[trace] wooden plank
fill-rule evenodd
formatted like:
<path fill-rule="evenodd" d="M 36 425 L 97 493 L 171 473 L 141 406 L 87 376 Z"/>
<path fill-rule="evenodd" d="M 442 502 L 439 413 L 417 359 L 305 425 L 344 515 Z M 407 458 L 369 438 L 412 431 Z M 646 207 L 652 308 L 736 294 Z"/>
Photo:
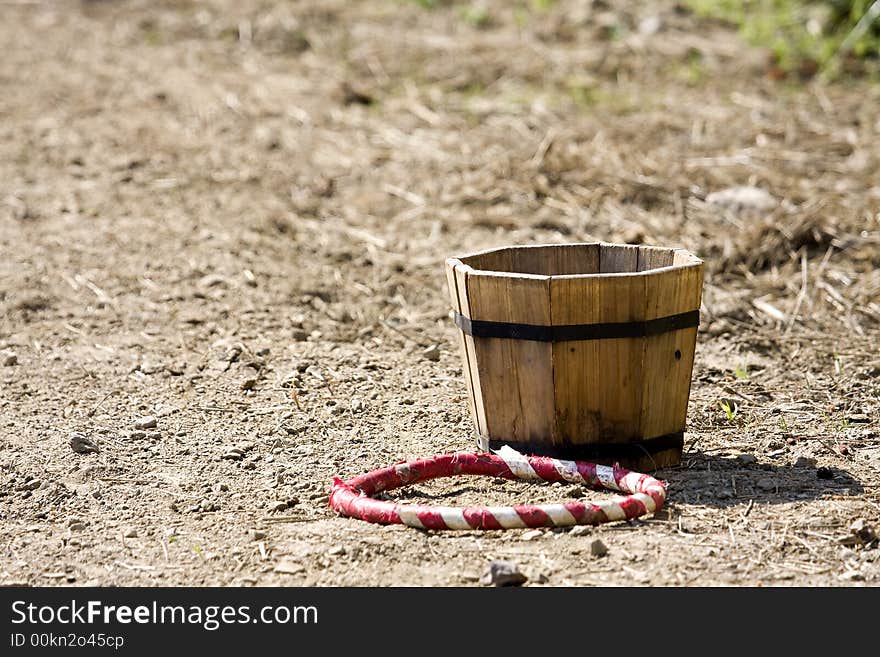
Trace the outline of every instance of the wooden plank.
<path fill-rule="evenodd" d="M 690 252 L 683 249 L 675 249 L 673 257 L 673 265 L 677 266 L 681 265 L 696 264 L 702 264 L 702 260 Z"/>
<path fill-rule="evenodd" d="M 512 249 L 506 248 L 500 249 L 493 249 L 472 254 L 459 256 L 461 262 L 475 270 L 500 271 L 514 271 Z"/>
<path fill-rule="evenodd" d="M 473 340 L 485 416 L 485 431 L 490 438 L 515 443 L 552 443 L 554 439 L 555 418 L 552 380 L 551 343 L 497 338 L 478 338 Z M 550 325 L 549 277 L 479 272 L 470 272 L 467 278 L 467 288 L 471 319 L 544 325 Z"/>
<path fill-rule="evenodd" d="M 577 274 L 592 274 L 599 273 L 599 243 L 579 243 L 575 244 L 545 245 L 532 245 L 494 249 L 467 255 L 457 256 L 462 262 L 476 270 L 507 272 L 549 276 Z"/>
<path fill-rule="evenodd" d="M 474 384 L 471 369 L 469 355 L 464 333 L 456 327 L 455 331 L 460 346 L 463 369 L 463 375 L 465 380 L 468 397 L 469 408 L 476 432 L 481 435 L 481 429 L 475 401 Z M 454 258 L 447 258 L 445 262 L 445 268 L 448 288 L 452 309 L 460 314 L 462 306 L 460 302 L 455 270 L 456 266 L 461 266 L 461 262 Z"/>
<path fill-rule="evenodd" d="M 555 250 L 554 269 L 547 274 L 554 276 L 561 275 L 572 275 L 595 274 L 599 273 L 599 263 L 600 243 L 584 243 L 583 244 L 561 245 Z"/>
<path fill-rule="evenodd" d="M 553 343 L 553 373 L 557 412 L 557 429 L 559 440 L 574 444 L 586 444 L 598 442 L 629 442 L 639 437 L 639 410 L 641 406 L 641 368 L 644 350 L 643 339 L 622 339 L 594 340 Z M 561 325 L 639 321 L 644 319 L 645 282 L 643 276 L 632 275 L 582 277 L 554 277 L 551 281 L 551 304 L 553 325 Z M 637 251 L 632 251 L 633 267 Z"/>
<path fill-rule="evenodd" d="M 697 331 L 696 327 L 649 337 L 645 341 L 644 378 L 643 382 L 641 416 L 641 433 L 648 438 L 684 431 L 694 358 Z M 646 286 L 646 320 L 699 309 L 702 289 L 702 263 L 696 263 L 645 276 Z"/>
<path fill-rule="evenodd" d="M 558 250 L 556 246 L 540 245 L 511 248 L 512 266 L 511 271 L 516 273 L 545 276 L 550 275 L 555 268 L 555 262 Z"/>
<path fill-rule="evenodd" d="M 672 266 L 674 259 L 674 249 L 645 246 L 639 246 L 638 253 L 637 271 L 645 271 Z"/>
<path fill-rule="evenodd" d="M 601 243 L 599 257 L 600 262 L 599 273 L 616 273 L 637 272 L 639 247 L 631 245 L 624 245 L 602 244 Z"/>
<path fill-rule="evenodd" d="M 482 389 L 477 362 L 477 357 L 474 338 L 460 332 L 464 343 L 466 359 L 469 370 L 469 378 L 471 385 L 473 410 L 476 428 L 480 436 L 488 436 L 485 413 L 485 406 L 482 394 Z M 461 314 L 467 317 L 471 316 L 467 287 L 467 278 L 473 270 L 465 264 L 457 263 L 454 267 L 455 280 Z"/>

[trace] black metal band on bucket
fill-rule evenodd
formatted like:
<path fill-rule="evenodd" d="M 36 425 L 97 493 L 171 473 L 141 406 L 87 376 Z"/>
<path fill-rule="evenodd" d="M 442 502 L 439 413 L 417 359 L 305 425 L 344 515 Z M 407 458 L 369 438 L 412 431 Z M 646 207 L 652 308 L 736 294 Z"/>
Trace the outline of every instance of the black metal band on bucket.
<path fill-rule="evenodd" d="M 682 329 L 698 327 L 700 319 L 699 309 L 684 313 L 643 321 L 603 323 L 553 326 L 473 320 L 455 311 L 454 322 L 465 334 L 478 338 L 502 338 L 548 342 L 557 342 L 625 338 L 648 337 Z"/>
<path fill-rule="evenodd" d="M 615 460 L 635 460 L 673 449 L 683 450 L 685 432 L 678 432 L 647 439 L 622 443 L 592 443 L 563 445 L 548 443 L 524 442 L 516 442 L 489 439 L 488 448 L 495 451 L 506 444 L 524 454 L 539 456 L 548 456 L 560 459 L 593 461 L 600 460 L 610 461 Z"/>

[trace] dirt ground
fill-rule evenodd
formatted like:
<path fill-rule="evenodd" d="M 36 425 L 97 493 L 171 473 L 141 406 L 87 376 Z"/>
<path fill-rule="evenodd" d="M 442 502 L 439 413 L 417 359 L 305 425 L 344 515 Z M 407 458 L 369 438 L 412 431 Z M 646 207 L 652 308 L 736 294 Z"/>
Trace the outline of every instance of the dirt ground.
<path fill-rule="evenodd" d="M 880 88 L 867 77 L 826 83 L 779 77 L 763 51 L 745 46 L 730 26 L 698 20 L 673 1 L 443 2 L 312 0 L 297 2 L 0 2 L 0 566 L 0 585 L 477 585 L 490 559 L 514 560 L 534 585 L 878 585 L 880 571 L 880 455 Z M 475 447 L 456 335 L 450 320 L 443 266 L 445 256 L 496 245 L 596 240 L 682 246 L 705 258 L 707 273 L 683 464 L 657 473 L 669 483 L 669 506 L 653 517 L 573 532 L 426 532 L 338 518 L 326 505 L 330 480 L 410 458 Z M 473 478 L 420 484 L 397 495 L 447 504 L 537 502 L 603 493 Z M 750 185 L 766 193 L 730 200 L 720 191 Z M 97 446 L 96 454 L 72 451 L 73 433 Z M 605 557 L 591 557 L 590 544 L 598 536 L 609 549 Z M 145 415 L 156 418 L 156 427 L 135 426 Z"/>

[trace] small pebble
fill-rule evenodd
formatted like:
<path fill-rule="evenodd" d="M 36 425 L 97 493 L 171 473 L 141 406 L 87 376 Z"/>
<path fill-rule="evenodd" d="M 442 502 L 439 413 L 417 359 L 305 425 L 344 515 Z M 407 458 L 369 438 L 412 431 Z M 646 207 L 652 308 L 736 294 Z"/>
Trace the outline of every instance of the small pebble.
<path fill-rule="evenodd" d="M 435 344 L 426 348 L 422 353 L 422 357 L 427 360 L 436 362 L 440 360 L 440 351 L 439 346 Z"/>
<path fill-rule="evenodd" d="M 86 435 L 80 432 L 71 432 L 69 439 L 69 444 L 72 450 L 77 453 L 84 454 L 94 453 L 98 452 L 98 446 L 93 440 Z"/>
<path fill-rule="evenodd" d="M 241 390 L 246 391 L 255 389 L 258 383 L 258 378 L 254 377 L 248 377 L 241 381 L 239 386 Z"/>
<path fill-rule="evenodd" d="M 565 491 L 566 496 L 573 498 L 579 498 L 585 496 L 585 490 L 580 486 L 575 485 L 569 488 Z"/>
<path fill-rule="evenodd" d="M 340 545 L 331 547 L 328 551 L 327 554 L 331 556 L 341 556 L 346 554 L 346 550 L 344 546 Z"/>
<path fill-rule="evenodd" d="M 355 397 L 350 400 L 350 407 L 353 412 L 358 412 L 363 410 L 364 406 L 363 401 L 359 398 Z"/>
<path fill-rule="evenodd" d="M 711 193 L 705 199 L 708 204 L 731 211 L 736 214 L 758 213 L 770 211 L 778 205 L 777 199 L 763 189 L 752 186 L 740 186 L 725 189 Z"/>
<path fill-rule="evenodd" d="M 239 450 L 235 448 L 230 449 L 223 454 L 221 458 L 225 460 L 241 460 L 243 457 L 243 453 Z"/>
<path fill-rule="evenodd" d="M 865 579 L 863 574 L 861 572 L 854 570 L 849 570 L 840 575 L 840 579 L 846 581 L 862 581 Z"/>
<path fill-rule="evenodd" d="M 0 352 L 0 357 L 4 366 L 14 366 L 18 364 L 18 359 L 17 355 L 13 352 L 9 351 Z"/>
<path fill-rule="evenodd" d="M 776 491 L 778 484 L 776 480 L 771 478 L 761 478 L 756 483 L 756 487 L 764 491 Z"/>
<path fill-rule="evenodd" d="M 129 438 L 137 440 L 146 438 L 146 433 L 143 431 L 133 431 L 129 433 Z"/>
<path fill-rule="evenodd" d="M 146 435 L 147 438 L 151 440 L 157 440 L 161 439 L 162 435 L 161 432 L 156 431 L 158 432 L 151 432 L 147 434 Z"/>
<path fill-rule="evenodd" d="M 793 464 L 792 464 L 794 468 L 814 468 L 817 462 L 815 458 L 807 457 L 803 456 L 799 456 L 794 460 Z"/>
<path fill-rule="evenodd" d="M 81 521 L 74 521 L 68 524 L 70 531 L 82 531 L 86 529 L 86 524 Z"/>
<path fill-rule="evenodd" d="M 834 473 L 832 469 L 824 466 L 817 468 L 816 472 L 817 478 L 827 480 L 833 479 Z"/>
<path fill-rule="evenodd" d="M 123 533 L 124 538 L 136 538 L 138 537 L 138 533 L 136 528 L 129 528 Z"/>
<path fill-rule="evenodd" d="M 256 529 L 252 529 L 248 531 L 248 537 L 252 540 L 257 541 L 262 540 L 266 538 L 266 534 L 264 531 Z"/>
<path fill-rule="evenodd" d="M 608 552 L 608 548 L 600 539 L 596 539 L 591 542 L 590 548 L 591 554 L 595 557 L 604 557 Z"/>
<path fill-rule="evenodd" d="M 569 531 L 569 535 L 577 537 L 578 536 L 583 536 L 589 534 L 591 531 L 591 527 L 587 525 L 576 525 Z"/>
<path fill-rule="evenodd" d="M 535 529 L 526 532 L 521 535 L 520 539 L 524 541 L 532 541 L 539 538 L 543 536 L 543 532 L 539 529 Z"/>
<path fill-rule="evenodd" d="M 287 501 L 276 501 L 269 504 L 269 510 L 272 511 L 278 512 L 286 510 L 289 506 Z"/>
<path fill-rule="evenodd" d="M 199 282 L 200 286 L 205 287 L 213 287 L 221 285 L 225 283 L 226 279 L 222 276 L 218 274 L 209 274 L 201 278 Z"/>
<path fill-rule="evenodd" d="M 753 464 L 757 462 L 757 458 L 752 454 L 743 453 L 737 456 L 737 460 L 743 465 L 749 465 Z"/>
<path fill-rule="evenodd" d="M 291 339 L 297 342 L 303 342 L 308 339 L 309 335 L 306 331 L 300 328 L 296 328 L 291 331 Z"/>
<path fill-rule="evenodd" d="M 653 35 L 660 31 L 662 24 L 662 18 L 658 15 L 650 15 L 641 20 L 638 25 L 638 30 L 640 34 L 647 35 Z"/>
<path fill-rule="evenodd" d="M 851 533 L 863 543 L 869 543 L 877 539 L 877 534 L 864 518 L 859 518 L 850 525 L 849 529 Z"/>
<path fill-rule="evenodd" d="M 135 429 L 142 430 L 154 428 L 157 426 L 157 419 L 153 416 L 144 416 L 135 421 L 134 425 Z"/>
<path fill-rule="evenodd" d="M 498 560 L 494 560 L 489 563 L 487 570 L 481 580 L 484 584 L 491 585 L 498 587 L 520 586 L 526 582 L 528 578 L 520 571 L 518 566 L 511 562 Z"/>
<path fill-rule="evenodd" d="M 274 570 L 276 573 L 287 574 L 297 574 L 302 572 L 306 569 L 302 565 L 285 559 L 275 566 Z"/>
<path fill-rule="evenodd" d="M 27 481 L 22 485 L 17 488 L 18 491 L 32 491 L 38 489 L 42 483 L 40 479 L 33 478 Z"/>
<path fill-rule="evenodd" d="M 680 516 L 678 522 L 680 532 L 687 534 L 696 534 L 694 523 L 690 519 L 686 519 Z"/>
<path fill-rule="evenodd" d="M 170 363 L 165 365 L 165 370 L 170 374 L 174 376 L 180 376 L 184 374 L 186 369 L 186 363 L 182 362 L 176 362 L 174 363 Z"/>

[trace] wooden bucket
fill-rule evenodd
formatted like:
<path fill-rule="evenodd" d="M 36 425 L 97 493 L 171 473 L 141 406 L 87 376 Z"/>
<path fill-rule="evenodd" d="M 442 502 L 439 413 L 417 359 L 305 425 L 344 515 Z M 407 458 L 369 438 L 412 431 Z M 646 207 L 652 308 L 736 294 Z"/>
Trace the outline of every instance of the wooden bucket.
<path fill-rule="evenodd" d="M 703 261 L 681 249 L 595 243 L 500 248 L 446 259 L 446 272 L 455 321 L 459 329 L 470 404 L 481 449 L 496 449 L 506 444 L 523 453 L 611 464 L 644 471 L 680 463 L 703 283 Z"/>

